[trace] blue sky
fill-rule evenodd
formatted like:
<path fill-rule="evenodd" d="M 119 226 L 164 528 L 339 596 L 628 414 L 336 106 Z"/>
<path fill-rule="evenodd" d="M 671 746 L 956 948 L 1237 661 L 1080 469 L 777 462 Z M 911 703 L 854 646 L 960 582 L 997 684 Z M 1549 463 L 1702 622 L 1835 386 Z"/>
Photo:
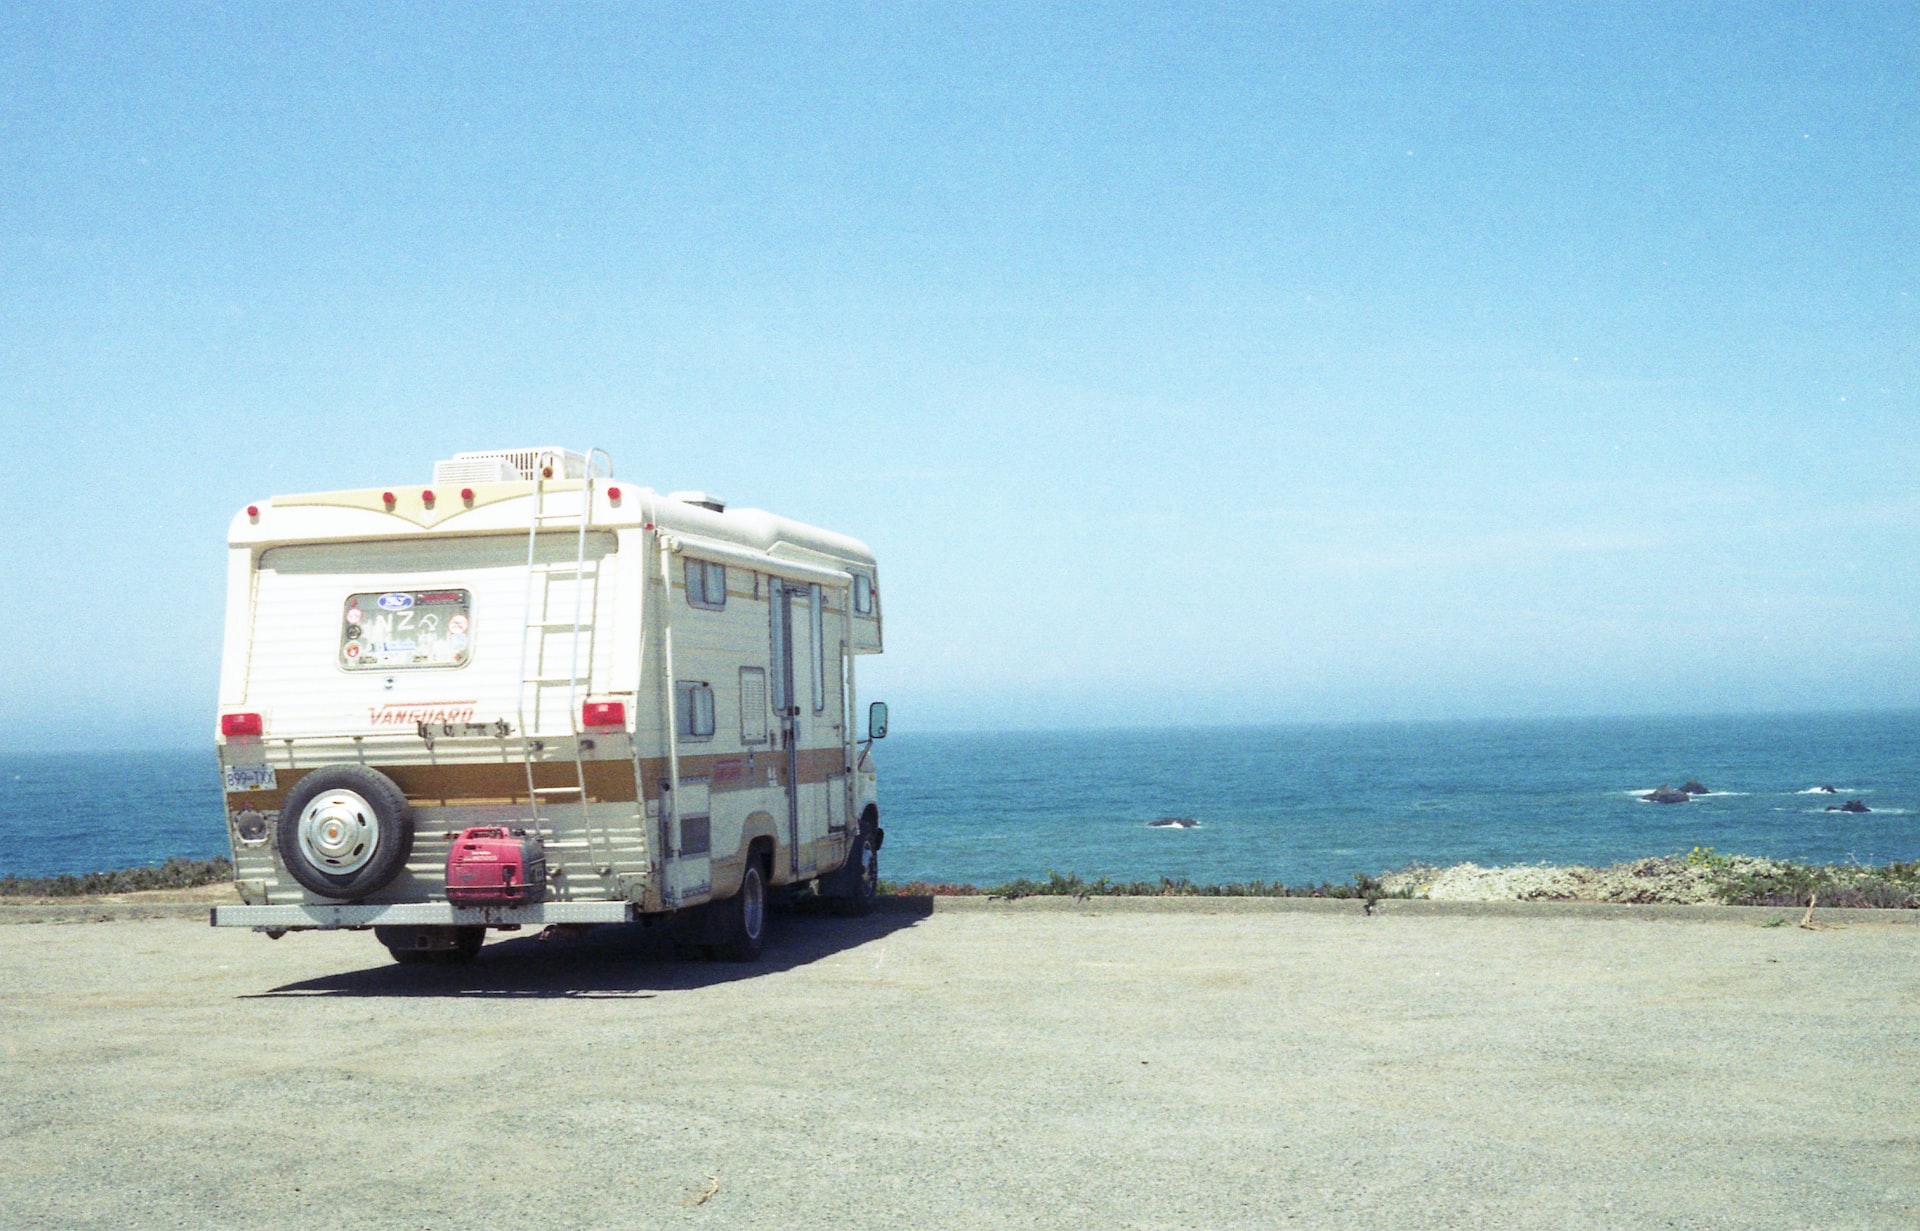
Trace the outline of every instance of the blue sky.
<path fill-rule="evenodd" d="M 1898 6 L 1144 6 L 1129 11 L 943 6 L 112 6 L 11 7 L 0 24 L 0 568 L 15 635 L 0 682 L 0 739 L 15 747 L 198 745 L 211 737 L 227 518 L 272 493 L 422 480 L 454 450 L 549 443 L 608 447 L 623 478 L 661 488 L 697 487 L 859 535 L 881 554 L 890 642 L 862 689 L 893 701 L 898 729 L 1920 707 L 1920 9 Z"/>

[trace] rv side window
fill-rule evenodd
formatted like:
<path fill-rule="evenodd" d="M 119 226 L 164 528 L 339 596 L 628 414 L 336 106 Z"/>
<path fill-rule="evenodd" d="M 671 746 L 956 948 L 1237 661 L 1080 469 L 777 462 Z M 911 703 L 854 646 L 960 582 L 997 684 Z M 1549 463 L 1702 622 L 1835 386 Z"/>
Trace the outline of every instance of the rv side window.
<path fill-rule="evenodd" d="M 767 741 L 769 732 L 767 682 L 766 671 L 761 668 L 742 667 L 739 672 L 740 698 L 741 741 L 744 744 L 761 744 Z"/>
<path fill-rule="evenodd" d="M 688 558 L 685 562 L 685 584 L 687 600 L 693 606 L 716 610 L 724 608 L 726 599 L 726 568 L 722 564 Z"/>
<path fill-rule="evenodd" d="M 864 573 L 854 572 L 853 577 L 853 606 L 855 614 L 868 615 L 873 614 L 873 591 L 871 579 Z"/>
<path fill-rule="evenodd" d="M 711 738 L 715 733 L 714 699 L 711 687 L 705 682 L 684 681 L 676 683 L 677 734 L 684 739 L 702 740 Z"/>

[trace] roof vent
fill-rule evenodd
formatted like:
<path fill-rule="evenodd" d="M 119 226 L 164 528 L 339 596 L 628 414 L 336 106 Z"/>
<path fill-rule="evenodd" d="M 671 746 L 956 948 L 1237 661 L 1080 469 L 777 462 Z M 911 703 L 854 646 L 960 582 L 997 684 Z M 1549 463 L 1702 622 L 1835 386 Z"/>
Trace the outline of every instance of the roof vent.
<path fill-rule="evenodd" d="M 433 482 L 437 484 L 531 480 L 545 472 L 544 477 L 558 479 L 577 479 L 585 477 L 587 460 L 583 454 L 556 447 L 456 453 L 452 459 L 435 463 Z"/>
<path fill-rule="evenodd" d="M 708 509 L 717 513 L 725 511 L 726 505 L 722 499 L 700 491 L 679 491 L 668 494 L 668 499 Z"/>

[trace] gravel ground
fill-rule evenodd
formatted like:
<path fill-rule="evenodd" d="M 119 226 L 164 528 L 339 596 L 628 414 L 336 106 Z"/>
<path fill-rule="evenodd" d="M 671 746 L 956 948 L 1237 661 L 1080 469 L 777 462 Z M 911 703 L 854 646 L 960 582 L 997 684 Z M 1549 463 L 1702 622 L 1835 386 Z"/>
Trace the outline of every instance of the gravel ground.
<path fill-rule="evenodd" d="M 783 915 L 765 960 L 753 968 L 673 961 L 653 930 L 609 928 L 577 941 L 501 937 L 469 968 L 398 968 L 362 933 L 266 938 L 177 919 L 0 927 L 0 1227 L 618 1227 L 622 1226 L 1084 1227 L 1911 1228 L 1920 1224 L 1920 928 L 1863 912 L 1803 931 L 1792 911 L 1653 916 L 1539 907 L 1482 912 L 1391 902 L 1369 918 L 1354 903 L 1113 905 L 1069 900 L 894 908 L 861 922 Z"/>

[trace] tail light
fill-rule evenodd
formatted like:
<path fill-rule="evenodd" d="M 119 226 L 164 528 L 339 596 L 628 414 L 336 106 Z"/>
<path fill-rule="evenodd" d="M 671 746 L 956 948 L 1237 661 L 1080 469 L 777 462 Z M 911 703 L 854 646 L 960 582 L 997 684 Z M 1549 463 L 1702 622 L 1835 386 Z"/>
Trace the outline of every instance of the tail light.
<path fill-rule="evenodd" d="M 624 727 L 626 719 L 624 701 L 591 701 L 583 704 L 581 715 L 582 726 L 589 728 Z"/>
<path fill-rule="evenodd" d="M 223 714 L 221 721 L 221 731 L 224 736 L 260 736 L 263 732 L 263 719 L 261 714 L 249 712 Z"/>

